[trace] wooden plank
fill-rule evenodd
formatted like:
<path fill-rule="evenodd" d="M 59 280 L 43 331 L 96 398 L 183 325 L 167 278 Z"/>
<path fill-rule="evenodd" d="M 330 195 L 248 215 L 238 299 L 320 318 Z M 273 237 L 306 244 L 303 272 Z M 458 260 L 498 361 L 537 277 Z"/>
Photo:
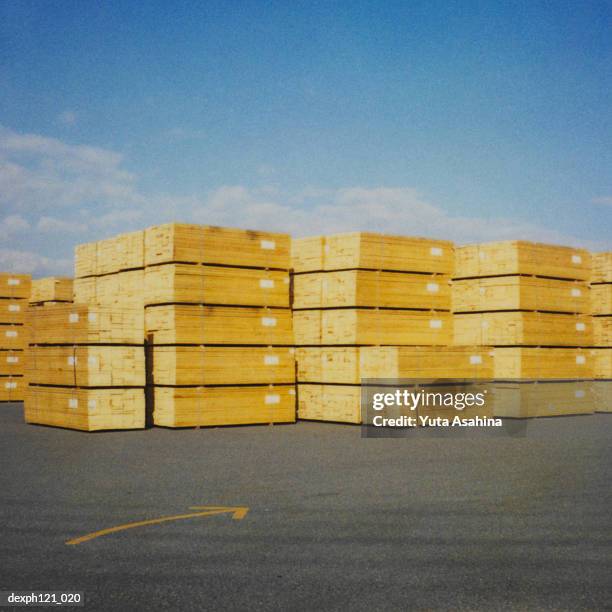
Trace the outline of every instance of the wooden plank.
<path fill-rule="evenodd" d="M 145 315 L 147 339 L 151 344 L 224 344 L 273 346 L 274 345 L 293 345 L 291 310 L 285 309 L 225 307 L 221 306 L 174 305 L 147 307 Z"/>
<path fill-rule="evenodd" d="M 305 384 L 298 384 L 298 419 L 350 423 L 357 424 L 361 423 L 361 411 L 360 407 L 361 397 L 361 390 L 360 386 Z"/>
<path fill-rule="evenodd" d="M 73 302 L 73 279 L 68 277 L 45 277 L 47 278 L 36 279 L 32 280 L 31 287 L 30 303 L 36 303 L 57 301 L 62 302 Z"/>
<path fill-rule="evenodd" d="M 522 310 L 585 313 L 589 311 L 589 286 L 583 282 L 519 276 L 504 276 L 500 277 L 479 278 L 453 281 L 451 290 L 452 296 L 452 308 L 454 312 L 494 311 L 499 310 Z"/>
<path fill-rule="evenodd" d="M 292 267 L 295 272 L 329 271 L 361 268 L 377 270 L 394 270 L 399 271 L 450 274 L 453 268 L 453 243 L 448 241 L 361 232 L 355 232 L 293 240 L 292 247 Z"/>
<path fill-rule="evenodd" d="M 321 383 L 361 384 L 360 368 L 360 347 L 305 347 L 296 349 L 297 373 L 298 382 Z"/>
<path fill-rule="evenodd" d="M 149 267 L 145 271 L 145 304 L 181 303 L 196 303 L 253 306 L 290 307 L 290 285 L 288 271 L 279 271 L 184 264 L 165 264 Z"/>
<path fill-rule="evenodd" d="M 591 321 L 592 317 L 581 315 L 557 314 L 525 312 L 493 312 L 489 313 L 459 314 L 454 316 L 454 345 L 485 345 L 489 346 L 520 345 L 543 346 L 590 346 L 593 338 Z"/>
<path fill-rule="evenodd" d="M 612 283 L 612 251 L 607 252 L 597 253 L 592 254 L 592 266 L 591 283 Z"/>
<path fill-rule="evenodd" d="M 0 325 L 0 350 L 23 350 L 26 348 L 28 341 L 28 330 L 26 326 L 20 325 L 14 325 Z"/>
<path fill-rule="evenodd" d="M 24 401 L 26 389 L 27 389 L 27 382 L 25 378 L 20 376 L 8 376 L 0 375 L 0 402 L 19 402 Z"/>
<path fill-rule="evenodd" d="M 124 233 L 104 240 L 78 245 L 75 249 L 75 278 L 114 273 L 125 270 L 144 267 L 144 230 L 134 232 Z"/>
<path fill-rule="evenodd" d="M 27 359 L 26 358 L 27 352 L 23 350 L 0 350 L 0 376 L 11 375 L 11 376 L 22 375 L 25 373 Z"/>
<path fill-rule="evenodd" d="M 593 329 L 593 346 L 600 347 L 612 347 L 612 316 L 596 316 L 591 318 Z"/>
<path fill-rule="evenodd" d="M 131 429 L 140 429 L 145 427 L 145 403 L 144 388 L 116 389 L 81 389 L 62 387 L 46 387 L 30 385 L 27 390 L 24 408 L 25 421 L 29 423 L 49 425 L 85 431 Z"/>
<path fill-rule="evenodd" d="M 499 347 L 494 350 L 494 378 L 499 379 L 585 379 L 592 378 L 594 374 L 595 360 L 588 349 L 570 348 L 553 348 Z"/>
<path fill-rule="evenodd" d="M 295 421 L 295 387 L 291 385 L 279 386 L 203 387 L 155 387 L 153 391 L 154 397 L 153 418 L 155 425 L 167 427 L 184 427 L 279 423 L 291 423 Z"/>
<path fill-rule="evenodd" d="M 594 348 L 589 351 L 593 361 L 593 375 L 595 379 L 612 380 L 612 347 L 607 348 Z M 612 387 L 608 388 L 612 391 Z"/>
<path fill-rule="evenodd" d="M 570 382 L 507 383 L 499 383 L 495 385 L 494 391 L 493 412 L 496 417 L 524 418 L 590 414 L 594 412 L 595 406 L 595 400 L 591 381 Z"/>
<path fill-rule="evenodd" d="M 591 386 L 594 398 L 595 412 L 602 413 L 612 413 L 612 396 L 611 389 L 612 381 L 608 380 L 604 381 L 600 380 L 591 382 Z"/>
<path fill-rule="evenodd" d="M 187 224 L 171 223 L 148 228 L 145 232 L 145 265 L 176 262 L 199 263 L 266 268 L 274 268 L 288 270 L 290 266 L 290 236 L 286 234 Z"/>
<path fill-rule="evenodd" d="M 0 324 L 19 324 L 21 325 L 25 323 L 28 304 L 27 300 L 15 298 L 0 298 Z"/>
<path fill-rule="evenodd" d="M 26 374 L 31 384 L 89 387 L 144 387 L 146 383 L 145 370 L 145 355 L 143 347 L 125 346 L 34 346 L 29 348 Z"/>
<path fill-rule="evenodd" d="M 452 336 L 452 316 L 446 312 L 427 312 L 404 310 L 346 309 L 336 310 L 307 310 L 294 312 L 294 329 L 296 345 L 354 345 L 358 344 L 415 345 L 441 345 L 450 344 Z"/>
<path fill-rule="evenodd" d="M 608 284 L 600 284 L 592 285 L 591 290 L 591 314 L 598 315 L 612 315 L 612 283 Z"/>
<path fill-rule="evenodd" d="M 143 309 L 145 304 L 144 287 L 145 270 L 130 270 L 103 276 L 75 279 L 74 284 L 74 294 L 76 303 L 105 306 L 111 308 Z"/>
<path fill-rule="evenodd" d="M 339 272 L 306 273 L 294 276 L 294 308 L 363 307 L 383 307 L 394 308 L 447 310 L 451 308 L 449 277 L 442 275 L 433 276 L 420 274 L 350 270 Z"/>
<path fill-rule="evenodd" d="M 221 347 L 166 346 L 152 348 L 150 364 L 151 384 L 162 385 L 246 385 L 269 384 L 293 384 L 295 380 L 295 357 L 293 348 L 279 347 Z"/>
<path fill-rule="evenodd" d="M 29 299 L 31 290 L 31 276 L 27 274 L 0 273 L 0 298 L 14 298 Z"/>
<path fill-rule="evenodd" d="M 135 309 L 123 309 L 77 304 L 59 304 L 42 308 L 29 309 L 28 316 L 28 325 L 30 337 L 30 344 L 97 344 L 102 343 L 125 344 L 143 344 L 143 311 Z"/>
<path fill-rule="evenodd" d="M 481 244 L 474 244 L 455 248 L 455 278 L 521 274 L 580 280 L 589 280 L 591 272 L 589 252 L 583 249 L 523 241 L 504 241 Z"/>

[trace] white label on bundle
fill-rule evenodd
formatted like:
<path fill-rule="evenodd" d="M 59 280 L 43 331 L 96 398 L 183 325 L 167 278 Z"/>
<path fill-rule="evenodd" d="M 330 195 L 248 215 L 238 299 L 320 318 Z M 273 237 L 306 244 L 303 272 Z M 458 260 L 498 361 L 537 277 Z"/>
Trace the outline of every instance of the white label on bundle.
<path fill-rule="evenodd" d="M 438 247 L 431 247 L 430 250 L 430 254 L 433 256 L 442 256 L 443 252 L 442 248 Z"/>
<path fill-rule="evenodd" d="M 437 283 L 432 282 L 427 284 L 427 291 L 432 292 L 438 292 L 439 290 L 439 284 Z"/>
<path fill-rule="evenodd" d="M 579 322 L 575 325 L 577 331 L 583 331 L 587 328 L 586 327 L 585 323 Z"/>
<path fill-rule="evenodd" d="M 19 361 L 19 357 L 15 356 L 8 356 L 6 360 L 7 363 L 18 363 Z"/>
<path fill-rule="evenodd" d="M 489 326 L 489 322 L 485 320 L 484 319 L 481 323 L 481 327 L 484 329 L 488 328 Z"/>
<path fill-rule="evenodd" d="M 73 366 L 77 364 L 77 357 L 75 356 L 69 356 L 68 359 L 68 365 L 69 365 Z"/>
<path fill-rule="evenodd" d="M 8 285 L 13 286 L 21 285 L 20 284 L 20 279 L 14 278 L 9 278 L 8 281 Z"/>
<path fill-rule="evenodd" d="M 260 279 L 259 284 L 261 288 L 268 289 L 274 288 L 274 280 L 270 279 Z"/>
<path fill-rule="evenodd" d="M 585 396 L 585 391 L 581 390 L 576 390 L 575 393 L 575 397 L 577 398 L 581 398 Z"/>
<path fill-rule="evenodd" d="M 268 327 L 272 327 L 276 326 L 278 320 L 274 317 L 262 317 L 261 320 L 262 325 Z"/>
<path fill-rule="evenodd" d="M 77 313 L 70 313 L 69 316 L 69 322 L 71 323 L 75 323 L 79 321 L 79 314 Z"/>
<path fill-rule="evenodd" d="M 7 330 L 5 334 L 7 338 L 8 337 L 16 337 L 18 336 L 18 332 L 13 330 Z"/>
<path fill-rule="evenodd" d="M 480 287 L 479 290 L 479 294 L 482 296 L 484 296 L 486 292 L 486 291 L 485 287 Z"/>
<path fill-rule="evenodd" d="M 279 363 L 279 357 L 276 355 L 265 355 L 264 358 L 264 364 L 267 365 L 278 365 Z"/>
<path fill-rule="evenodd" d="M 577 264 L 581 264 L 582 262 L 582 257 L 579 255 L 572 255 L 571 259 L 572 263 Z"/>
<path fill-rule="evenodd" d="M 479 355 L 471 355 L 470 358 L 470 364 L 481 364 L 482 362 L 482 357 Z"/>
<path fill-rule="evenodd" d="M 577 288 L 573 288 L 572 287 L 571 292 L 572 297 L 580 297 L 581 295 L 581 290 Z"/>
<path fill-rule="evenodd" d="M 70 409 L 76 409 L 78 406 L 78 399 L 76 398 L 70 398 L 68 404 Z"/>
<path fill-rule="evenodd" d="M 486 259 L 487 255 L 485 251 L 479 251 L 479 258 L 482 260 Z"/>
<path fill-rule="evenodd" d="M 16 304 L 10 304 L 8 307 L 9 312 L 19 312 L 20 310 L 20 305 Z"/>
<path fill-rule="evenodd" d="M 95 400 L 88 400 L 88 408 L 91 410 L 95 410 L 97 407 L 97 401 Z"/>
<path fill-rule="evenodd" d="M 274 250 L 275 248 L 275 241 L 269 240 L 261 240 L 260 244 L 261 248 L 261 249 L 270 250 Z"/>
<path fill-rule="evenodd" d="M 280 395 L 276 394 L 266 394 L 265 401 L 266 404 L 276 404 L 280 403 Z"/>
<path fill-rule="evenodd" d="M 586 363 L 586 359 L 585 356 L 581 355 L 577 355 L 579 356 L 576 356 L 576 363 L 579 364 L 584 364 Z"/>
<path fill-rule="evenodd" d="M 327 253 L 330 251 L 330 247 L 329 244 L 325 244 L 324 247 L 324 252 Z"/>
<path fill-rule="evenodd" d="M 93 356 L 89 356 L 88 359 L 88 364 L 91 365 L 95 366 L 97 363 L 97 357 Z"/>
<path fill-rule="evenodd" d="M 89 312 L 91 313 L 88 313 L 88 322 L 93 323 L 95 323 L 97 320 L 97 313 L 93 312 Z"/>
<path fill-rule="evenodd" d="M 293 389 L 291 389 L 288 391 L 289 395 L 295 395 L 295 389 L 291 388 Z"/>
<path fill-rule="evenodd" d="M 437 319 L 431 319 L 429 322 L 429 324 L 430 328 L 437 329 L 442 328 L 442 321 Z"/>
<path fill-rule="evenodd" d="M 15 382 L 8 382 L 4 384 L 7 389 L 14 389 L 17 387 L 17 383 Z"/>

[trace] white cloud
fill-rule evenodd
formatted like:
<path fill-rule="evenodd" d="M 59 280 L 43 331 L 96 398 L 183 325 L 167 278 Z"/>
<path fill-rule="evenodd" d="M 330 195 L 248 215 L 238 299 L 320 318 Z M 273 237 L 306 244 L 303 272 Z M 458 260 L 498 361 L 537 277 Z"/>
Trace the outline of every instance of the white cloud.
<path fill-rule="evenodd" d="M 49 275 L 70 275 L 73 271 L 73 264 L 72 259 L 66 258 L 51 258 L 34 252 L 15 249 L 0 249 L 0 270 L 10 272 L 29 273 L 39 277 Z"/>
<path fill-rule="evenodd" d="M 58 219 L 53 217 L 43 216 L 38 221 L 36 227 L 40 232 L 57 233 L 57 234 L 64 233 L 77 233 L 86 231 L 88 225 L 69 219 Z"/>

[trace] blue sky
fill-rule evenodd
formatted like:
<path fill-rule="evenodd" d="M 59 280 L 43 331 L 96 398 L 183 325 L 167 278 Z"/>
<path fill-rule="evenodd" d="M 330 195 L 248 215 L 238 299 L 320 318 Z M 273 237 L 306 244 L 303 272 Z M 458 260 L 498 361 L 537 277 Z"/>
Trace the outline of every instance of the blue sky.
<path fill-rule="evenodd" d="M 0 269 L 24 269 L 38 274 L 71 273 L 73 245 L 165 221 L 176 220 L 288 231 L 301 235 L 362 229 L 449 238 L 462 242 L 520 238 L 612 249 L 612 2 L 391 2 L 90 2 L 0 2 Z"/>

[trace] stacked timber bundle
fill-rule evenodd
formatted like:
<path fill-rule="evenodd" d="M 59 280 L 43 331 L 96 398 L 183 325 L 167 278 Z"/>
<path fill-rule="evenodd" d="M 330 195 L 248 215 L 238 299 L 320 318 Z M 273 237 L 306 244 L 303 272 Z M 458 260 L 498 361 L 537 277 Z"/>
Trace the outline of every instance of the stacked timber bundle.
<path fill-rule="evenodd" d="M 289 235 L 194 225 L 166 224 L 145 230 L 145 252 L 144 291 L 149 388 L 154 424 L 169 427 L 186 427 L 291 422 L 295 421 L 295 367 L 290 299 L 289 258 Z"/>
<path fill-rule="evenodd" d="M 0 273 L 0 402 L 6 402 L 23 401 L 26 387 L 24 376 L 25 372 L 25 349 L 27 345 L 27 329 L 25 325 L 27 307 L 31 289 L 31 276 L 22 274 Z"/>
<path fill-rule="evenodd" d="M 454 342 L 494 346 L 494 376 L 500 383 L 495 386 L 495 416 L 522 417 L 588 413 L 593 411 L 593 397 L 590 383 L 593 373 L 593 358 L 582 348 L 590 345 L 592 334 L 589 307 L 590 254 L 586 250 L 519 241 L 510 241 L 460 247 L 455 250 L 455 269 L 452 287 L 452 299 L 454 319 Z"/>
<path fill-rule="evenodd" d="M 88 431 L 143 428 L 145 424 L 145 355 L 140 324 L 143 315 L 140 311 L 74 304 L 57 304 L 29 310 L 28 321 L 30 341 L 28 351 L 27 377 L 29 383 L 24 410 L 26 422 Z"/>
<path fill-rule="evenodd" d="M 29 301 L 30 306 L 42 306 L 60 303 L 69 303 L 73 302 L 73 279 L 66 277 L 48 277 L 44 278 L 32 280 L 31 289 L 31 293 Z"/>
<path fill-rule="evenodd" d="M 422 379 L 477 378 L 486 377 L 491 367 L 486 349 L 449 349 L 452 339 L 452 324 L 449 280 L 453 265 L 453 246 L 451 242 L 365 233 L 351 233 L 294 240 L 292 248 L 294 328 L 298 369 L 298 417 L 304 419 L 357 423 L 362 421 L 360 401 L 362 380 L 366 378 L 405 378 Z"/>

